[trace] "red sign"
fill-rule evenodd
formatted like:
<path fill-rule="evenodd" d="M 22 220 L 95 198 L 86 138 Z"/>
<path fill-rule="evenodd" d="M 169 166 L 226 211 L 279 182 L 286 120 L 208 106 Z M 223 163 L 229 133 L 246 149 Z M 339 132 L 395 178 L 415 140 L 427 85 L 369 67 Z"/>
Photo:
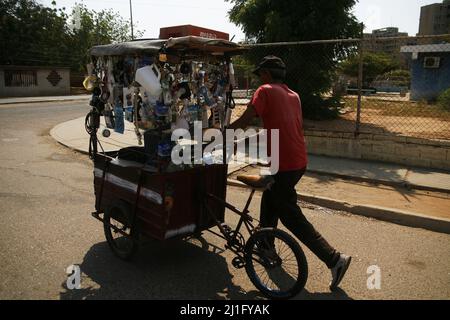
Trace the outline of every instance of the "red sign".
<path fill-rule="evenodd" d="M 214 39 L 220 39 L 229 40 L 229 34 L 218 31 L 200 27 L 191 25 L 184 25 L 182 26 L 178 26 L 162 28 L 160 30 L 160 34 L 159 39 L 168 39 L 172 37 L 195 36 Z"/>

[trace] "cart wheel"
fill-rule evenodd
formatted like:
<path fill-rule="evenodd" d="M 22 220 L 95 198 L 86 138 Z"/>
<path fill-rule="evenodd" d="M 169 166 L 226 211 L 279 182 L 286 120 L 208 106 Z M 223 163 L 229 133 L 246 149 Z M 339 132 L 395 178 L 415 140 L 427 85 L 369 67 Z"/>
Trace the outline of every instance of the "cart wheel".
<path fill-rule="evenodd" d="M 131 215 L 129 210 L 125 203 L 119 202 L 111 206 L 105 211 L 104 218 L 104 230 L 106 239 L 114 254 L 122 260 L 130 260 L 136 252 L 138 248 L 138 233 L 131 229 Z M 126 236 L 119 232 L 120 231 L 128 235 Z"/>
<path fill-rule="evenodd" d="M 303 290 L 307 280 L 308 274 L 307 260 L 299 244 L 287 233 L 278 229 L 266 228 L 255 232 L 249 239 L 245 248 L 245 266 L 247 274 L 254 285 L 266 296 L 271 299 L 288 299 L 293 297 Z"/>

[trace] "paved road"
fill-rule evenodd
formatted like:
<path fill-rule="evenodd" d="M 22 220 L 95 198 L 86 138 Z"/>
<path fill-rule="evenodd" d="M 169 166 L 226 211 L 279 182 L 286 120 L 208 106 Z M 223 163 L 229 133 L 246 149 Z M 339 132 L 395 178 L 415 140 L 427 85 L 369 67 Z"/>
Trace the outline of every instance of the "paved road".
<path fill-rule="evenodd" d="M 68 103 L 0 106 L 0 274 L 0 299 L 100 299 L 129 298 L 146 299 L 262 299 L 247 278 L 244 270 L 235 270 L 231 265 L 232 256 L 227 252 L 217 252 L 214 246 L 223 243 L 205 233 L 206 244 L 199 241 L 165 243 L 148 243 L 132 263 L 121 262 L 112 256 L 105 241 L 101 224 L 89 216 L 93 209 L 92 166 L 87 157 L 70 151 L 55 143 L 48 135 L 50 128 L 59 123 L 82 116 L 89 109 L 84 104 Z M 329 271 L 306 250 L 310 272 L 306 289 L 297 299 L 450 299 L 450 236 L 418 229 L 414 229 L 308 206 L 305 213 L 330 242 L 342 250 L 354 256 L 354 261 L 339 293 L 331 294 L 328 289 Z M 67 290 L 65 269 L 72 264 L 80 265 L 83 275 L 80 290 Z M 377 265 L 381 271 L 381 290 L 367 290 L 367 267 Z M 228 200 L 242 208 L 247 198 L 242 189 L 229 188 Z M 251 207 L 257 212 L 259 195 Z M 232 225 L 237 221 L 230 218 L 228 223 Z"/>

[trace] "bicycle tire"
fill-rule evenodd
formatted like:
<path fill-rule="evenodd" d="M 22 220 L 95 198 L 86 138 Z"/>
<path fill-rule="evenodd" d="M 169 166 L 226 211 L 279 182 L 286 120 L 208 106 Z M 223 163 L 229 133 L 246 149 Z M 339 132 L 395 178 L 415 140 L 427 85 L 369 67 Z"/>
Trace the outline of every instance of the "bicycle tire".
<path fill-rule="evenodd" d="M 304 253 L 297 241 L 287 233 L 281 230 L 272 228 L 265 228 L 254 233 L 248 240 L 244 250 L 246 271 L 251 281 L 262 294 L 271 299 L 278 300 L 290 299 L 295 296 L 303 290 L 308 278 L 308 267 L 306 258 Z M 268 286 L 258 274 L 254 264 L 260 264 L 268 274 L 268 278 L 276 285 L 272 278 L 277 274 L 286 282 L 289 280 L 292 284 L 283 288 L 276 290 Z M 295 258 L 294 260 L 297 266 L 297 271 L 289 275 L 283 267 L 283 262 L 285 262 L 285 266 L 291 266 L 292 264 L 288 259 L 280 256 L 284 251 L 276 248 L 277 239 L 279 243 L 283 244 L 291 250 Z M 270 249 L 262 249 L 260 248 L 266 246 L 270 243 L 273 238 L 273 246 L 269 244 Z M 266 270 L 270 270 L 271 274 Z"/>
<path fill-rule="evenodd" d="M 138 233 L 131 229 L 130 225 L 131 225 L 129 208 L 123 203 L 119 202 L 110 206 L 105 210 L 104 217 L 104 231 L 107 242 L 109 246 L 115 255 L 119 258 L 123 260 L 127 261 L 131 260 L 137 251 L 138 247 L 137 234 Z M 124 236 L 118 240 L 114 238 L 113 233 L 115 232 L 110 225 L 115 222 L 123 225 L 124 231 L 129 229 L 129 236 L 128 238 Z M 123 245 L 119 244 L 119 241 L 123 243 L 126 241 L 127 245 Z"/>

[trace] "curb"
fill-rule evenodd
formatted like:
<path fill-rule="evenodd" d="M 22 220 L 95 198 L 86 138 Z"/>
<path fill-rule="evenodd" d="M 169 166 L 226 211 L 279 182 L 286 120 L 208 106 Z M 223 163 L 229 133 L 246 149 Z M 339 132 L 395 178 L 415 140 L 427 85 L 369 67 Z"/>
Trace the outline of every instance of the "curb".
<path fill-rule="evenodd" d="M 39 100 L 25 101 L 5 102 L 0 102 L 0 106 L 14 105 L 17 104 L 24 104 L 43 103 L 51 103 L 64 102 L 83 101 L 89 100 L 89 98 L 87 97 L 85 98 L 81 98 L 65 99 L 45 100 Z"/>
<path fill-rule="evenodd" d="M 383 180 L 378 180 L 369 178 L 353 176 L 343 175 L 342 174 L 325 172 L 316 170 L 308 169 L 307 172 L 321 176 L 326 176 L 338 178 L 344 180 L 351 181 L 364 182 L 377 185 L 382 185 L 394 187 L 400 187 L 408 189 L 412 189 L 426 191 L 435 192 L 446 193 L 450 194 L 450 190 L 436 187 L 427 186 L 412 184 L 404 180 L 399 182 Z"/>
<path fill-rule="evenodd" d="M 311 195 L 297 192 L 297 199 L 310 203 L 331 209 L 348 212 L 354 214 L 400 225 L 416 228 L 420 228 L 441 233 L 450 234 L 450 219 L 441 219 L 411 212 L 377 206 L 360 204 L 353 204 L 329 198 Z M 228 185 L 243 188 L 249 189 L 248 186 L 236 180 L 228 179 Z"/>
<path fill-rule="evenodd" d="M 90 154 L 87 151 L 75 148 L 64 142 L 63 141 L 60 137 L 55 134 L 55 130 L 62 124 L 58 124 L 50 130 L 49 135 L 59 144 L 75 152 L 76 152 L 86 155 Z"/>

